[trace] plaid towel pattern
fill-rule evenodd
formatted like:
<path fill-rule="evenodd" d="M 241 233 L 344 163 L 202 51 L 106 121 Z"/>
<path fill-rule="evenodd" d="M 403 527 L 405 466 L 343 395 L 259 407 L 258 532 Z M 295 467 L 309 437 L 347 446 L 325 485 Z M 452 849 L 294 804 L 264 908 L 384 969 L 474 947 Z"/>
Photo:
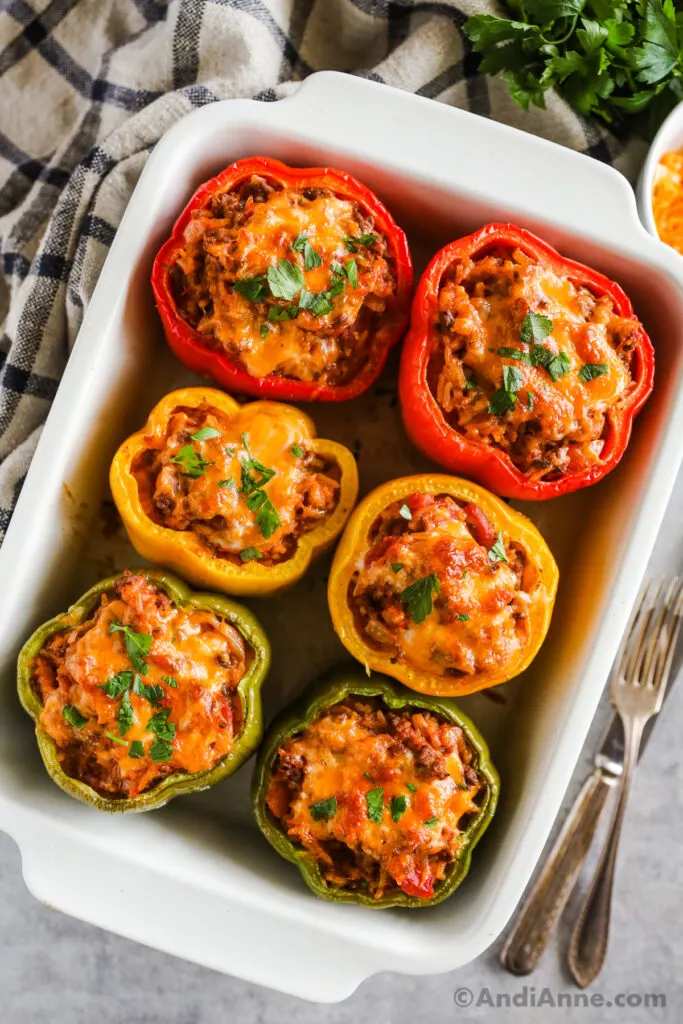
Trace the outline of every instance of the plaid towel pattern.
<path fill-rule="evenodd" d="M 634 158 L 631 151 L 577 118 L 557 96 L 550 97 L 547 111 L 522 112 L 510 99 L 503 84 L 477 74 L 478 61 L 460 30 L 470 14 L 495 9 L 496 5 L 454 0 L 59 0 L 0 0 L 0 467 L 0 543 L 5 532 L 43 424 L 103 262 L 129 198 L 153 145 L 176 120 L 202 104 L 229 97 L 250 97 L 270 102 L 289 94 L 306 75 L 323 68 L 347 71 L 512 124 L 621 166 L 628 173 Z"/>

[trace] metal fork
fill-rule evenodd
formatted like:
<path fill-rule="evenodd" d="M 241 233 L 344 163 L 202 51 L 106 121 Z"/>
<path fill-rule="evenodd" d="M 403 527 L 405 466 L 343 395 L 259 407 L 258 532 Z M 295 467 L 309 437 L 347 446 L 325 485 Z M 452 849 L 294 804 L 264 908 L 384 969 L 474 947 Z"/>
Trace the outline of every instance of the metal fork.
<path fill-rule="evenodd" d="M 603 851 L 571 937 L 568 962 L 572 976 L 581 987 L 586 987 L 597 977 L 603 965 L 608 945 L 611 901 L 618 845 L 633 773 L 645 723 L 661 709 L 683 615 L 683 582 L 675 577 L 666 588 L 663 583 L 647 586 L 635 617 L 627 652 L 619 671 L 614 674 L 611 687 L 611 700 L 621 718 L 624 730 L 624 763 L 615 807 Z"/>

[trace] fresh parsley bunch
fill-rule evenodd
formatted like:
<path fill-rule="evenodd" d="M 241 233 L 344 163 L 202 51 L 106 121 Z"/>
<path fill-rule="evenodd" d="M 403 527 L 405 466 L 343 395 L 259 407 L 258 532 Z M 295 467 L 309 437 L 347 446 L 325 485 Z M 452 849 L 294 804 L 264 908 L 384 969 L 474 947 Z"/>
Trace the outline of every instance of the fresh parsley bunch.
<path fill-rule="evenodd" d="M 477 14 L 465 23 L 464 30 L 476 51 L 484 55 L 479 69 L 486 74 L 500 74 L 514 100 L 526 110 L 532 104 L 545 108 L 544 92 L 555 87 L 580 114 L 597 116 L 617 131 L 634 131 L 647 137 L 652 135 L 672 107 L 683 98 L 683 0 L 506 0 L 517 21 Z"/>

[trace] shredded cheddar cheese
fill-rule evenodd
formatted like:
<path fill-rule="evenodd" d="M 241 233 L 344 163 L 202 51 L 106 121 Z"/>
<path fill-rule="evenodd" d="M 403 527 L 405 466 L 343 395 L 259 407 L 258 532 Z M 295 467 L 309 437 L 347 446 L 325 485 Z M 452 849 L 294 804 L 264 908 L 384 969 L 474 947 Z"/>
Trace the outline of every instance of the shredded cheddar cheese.
<path fill-rule="evenodd" d="M 683 255 L 683 152 L 666 152 L 661 158 L 655 173 L 652 197 L 652 209 L 658 234 L 660 239 Z"/>
<path fill-rule="evenodd" d="M 312 851 L 329 885 L 341 888 L 365 889 L 376 898 L 397 887 L 410 894 L 429 898 L 460 848 L 467 815 L 478 810 L 477 799 L 483 784 L 472 764 L 473 755 L 460 728 L 428 712 L 412 709 L 397 712 L 385 710 L 377 701 L 350 698 L 328 710 L 280 749 L 267 800 L 271 813 L 283 822 L 291 839 Z"/>

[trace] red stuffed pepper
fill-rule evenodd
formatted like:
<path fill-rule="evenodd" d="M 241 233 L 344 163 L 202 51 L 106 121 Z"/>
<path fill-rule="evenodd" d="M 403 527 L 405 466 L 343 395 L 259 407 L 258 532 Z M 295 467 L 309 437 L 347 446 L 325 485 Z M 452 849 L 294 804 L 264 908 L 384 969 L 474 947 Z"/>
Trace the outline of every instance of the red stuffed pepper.
<path fill-rule="evenodd" d="M 191 369 L 213 379 L 228 390 L 259 397 L 293 401 L 350 399 L 365 391 L 380 374 L 390 348 L 406 330 L 412 291 L 412 265 L 406 237 L 374 193 L 350 175 L 331 168 L 291 168 L 274 159 L 256 157 L 236 162 L 196 191 L 155 260 L 151 281 L 168 342 L 181 361 Z"/>
<path fill-rule="evenodd" d="M 569 259 L 527 231 L 509 224 L 490 224 L 471 235 L 447 245 L 432 260 L 419 283 L 413 305 L 411 326 L 403 347 L 400 377 L 400 394 L 405 427 L 413 443 L 447 470 L 467 475 L 502 496 L 530 500 L 552 498 L 597 482 L 617 465 L 629 441 L 633 420 L 653 388 L 654 348 L 621 288 L 602 274 Z"/>

